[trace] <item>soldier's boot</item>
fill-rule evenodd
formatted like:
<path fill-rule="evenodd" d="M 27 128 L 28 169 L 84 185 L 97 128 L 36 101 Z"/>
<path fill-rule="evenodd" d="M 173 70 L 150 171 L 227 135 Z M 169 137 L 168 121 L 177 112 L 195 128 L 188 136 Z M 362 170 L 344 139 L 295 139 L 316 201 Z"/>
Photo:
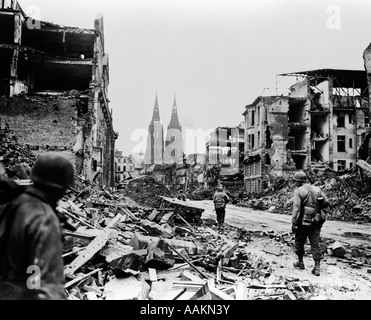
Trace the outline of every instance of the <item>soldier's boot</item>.
<path fill-rule="evenodd" d="M 316 276 L 320 276 L 320 260 L 315 260 L 315 264 L 313 269 L 312 270 L 312 274 L 314 274 Z"/>
<path fill-rule="evenodd" d="M 305 266 L 303 260 L 303 256 L 298 256 L 298 260 L 293 263 L 294 267 L 304 270 L 302 269 L 305 269 Z"/>

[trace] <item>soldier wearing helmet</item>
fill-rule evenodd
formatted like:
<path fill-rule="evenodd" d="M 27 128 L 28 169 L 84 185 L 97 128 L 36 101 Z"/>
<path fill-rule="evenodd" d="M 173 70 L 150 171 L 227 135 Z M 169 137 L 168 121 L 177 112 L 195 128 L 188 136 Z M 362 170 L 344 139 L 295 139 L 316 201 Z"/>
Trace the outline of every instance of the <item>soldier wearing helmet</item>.
<path fill-rule="evenodd" d="M 217 217 L 218 225 L 222 228 L 224 224 L 225 215 L 225 211 L 226 205 L 229 201 L 229 197 L 228 196 L 224 191 L 223 185 L 219 184 L 221 185 L 218 185 L 217 190 L 213 196 L 213 200 L 216 213 Z"/>
<path fill-rule="evenodd" d="M 25 299 L 29 300 L 50 299 L 66 299 L 64 287 L 64 277 L 62 253 L 62 237 L 60 221 L 56 210 L 57 202 L 61 199 L 68 187 L 74 186 L 74 168 L 72 162 L 62 155 L 54 152 L 49 152 L 39 156 L 32 168 L 31 177 L 33 184 L 22 194 L 6 205 L 5 209 L 0 214 L 0 299 Z"/>
<path fill-rule="evenodd" d="M 298 257 L 298 261 L 294 262 L 294 266 L 300 269 L 305 269 L 303 258 L 304 256 L 304 246 L 308 237 L 310 239 L 311 251 L 315 264 L 312 273 L 318 277 L 320 274 L 320 261 L 322 257 L 320 246 L 320 232 L 322 225 L 317 219 L 319 213 L 321 209 L 319 205 L 328 204 L 328 199 L 320 188 L 307 182 L 307 175 L 303 172 L 299 171 L 294 174 L 293 180 L 297 187 L 294 192 L 294 199 L 292 217 L 292 230 L 295 235 L 295 252 Z"/>

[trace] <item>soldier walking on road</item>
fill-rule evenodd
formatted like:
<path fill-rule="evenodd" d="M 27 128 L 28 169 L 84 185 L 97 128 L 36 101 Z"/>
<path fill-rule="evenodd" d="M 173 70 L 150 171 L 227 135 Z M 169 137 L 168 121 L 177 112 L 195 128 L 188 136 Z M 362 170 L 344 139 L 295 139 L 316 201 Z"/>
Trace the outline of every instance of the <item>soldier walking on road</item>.
<path fill-rule="evenodd" d="M 304 252 L 304 247 L 307 237 L 309 237 L 311 247 L 311 251 L 315 264 L 312 273 L 318 277 L 320 274 L 320 261 L 322 257 L 320 245 L 320 233 L 322 225 L 324 221 L 321 217 L 321 209 L 325 207 L 328 203 L 328 199 L 321 189 L 308 183 L 306 175 L 304 172 L 295 172 L 293 179 L 297 187 L 297 188 L 294 192 L 294 199 L 292 217 L 292 231 L 295 235 L 295 252 L 298 257 L 298 261 L 294 262 L 294 266 L 300 269 L 305 269 L 303 260 Z"/>
<path fill-rule="evenodd" d="M 226 205 L 229 201 L 229 197 L 227 195 L 223 190 L 223 186 L 219 185 L 213 197 L 213 200 L 217 217 L 217 219 L 219 227 L 223 227 L 224 223 L 225 215 L 225 211 Z"/>

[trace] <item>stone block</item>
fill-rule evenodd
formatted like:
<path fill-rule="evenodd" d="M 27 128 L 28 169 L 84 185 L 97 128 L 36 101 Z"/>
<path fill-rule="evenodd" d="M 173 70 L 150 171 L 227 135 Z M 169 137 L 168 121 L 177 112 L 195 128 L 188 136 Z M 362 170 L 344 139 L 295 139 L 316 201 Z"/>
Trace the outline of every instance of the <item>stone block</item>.
<path fill-rule="evenodd" d="M 171 237 L 173 233 L 171 227 L 170 228 L 165 228 L 156 223 L 145 219 L 145 220 L 142 221 L 142 227 L 146 229 L 150 234 L 151 236 L 155 236 L 167 238 Z"/>
<path fill-rule="evenodd" d="M 143 280 L 141 281 L 137 280 L 134 276 L 131 276 L 127 278 L 114 278 L 109 281 L 104 287 L 104 294 L 107 300 L 144 300 L 148 298 L 148 294 L 150 290 L 150 286 Z"/>
<path fill-rule="evenodd" d="M 130 269 L 136 271 L 141 271 L 143 267 L 145 260 L 142 256 L 137 254 L 133 252 L 129 252 L 131 253 L 128 253 L 124 256 L 120 258 L 114 260 L 108 265 L 113 269 L 113 273 L 118 277 L 121 277 L 126 275 L 125 271 L 126 269 Z"/>
<path fill-rule="evenodd" d="M 337 241 L 333 243 L 332 246 L 333 255 L 340 258 L 344 257 L 344 256 L 347 252 L 343 245 L 339 242 Z"/>
<path fill-rule="evenodd" d="M 148 252 L 145 262 L 145 268 L 152 268 L 161 270 L 162 269 L 167 269 L 175 265 L 175 260 L 171 250 L 167 243 L 161 239 L 150 243 L 147 248 Z"/>
<path fill-rule="evenodd" d="M 99 254 L 105 257 L 107 263 L 109 263 L 116 259 L 117 259 L 126 255 L 130 252 L 134 250 L 132 246 L 125 245 L 118 241 L 114 243 L 110 242 L 103 247 Z"/>
<path fill-rule="evenodd" d="M 264 253 L 265 252 L 270 253 L 275 255 L 278 256 L 281 254 L 282 247 L 280 245 L 274 244 L 269 244 L 267 245 L 263 248 Z"/>

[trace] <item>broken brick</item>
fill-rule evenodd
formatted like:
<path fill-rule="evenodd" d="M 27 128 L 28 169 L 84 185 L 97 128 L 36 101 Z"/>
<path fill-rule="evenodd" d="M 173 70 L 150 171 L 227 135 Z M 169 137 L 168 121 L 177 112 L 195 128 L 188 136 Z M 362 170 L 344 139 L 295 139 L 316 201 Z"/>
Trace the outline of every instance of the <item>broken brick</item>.
<path fill-rule="evenodd" d="M 175 265 L 175 260 L 170 248 L 164 240 L 160 239 L 161 240 L 155 241 L 150 243 L 147 248 L 148 252 L 145 262 L 145 267 L 148 268 L 161 269 L 167 269 Z"/>

